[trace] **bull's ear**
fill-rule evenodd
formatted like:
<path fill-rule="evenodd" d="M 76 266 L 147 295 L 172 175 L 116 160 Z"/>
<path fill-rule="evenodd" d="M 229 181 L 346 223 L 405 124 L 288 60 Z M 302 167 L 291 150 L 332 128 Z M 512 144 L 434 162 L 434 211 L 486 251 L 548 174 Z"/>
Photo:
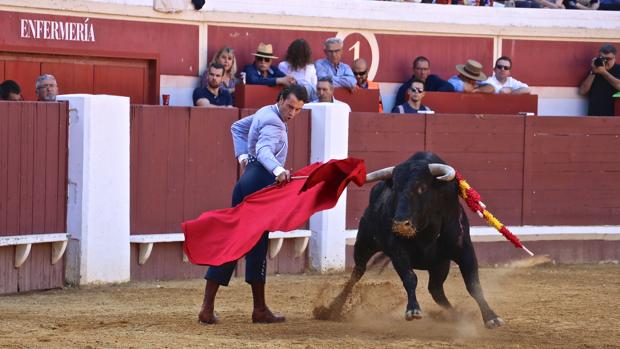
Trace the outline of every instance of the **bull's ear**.
<path fill-rule="evenodd" d="M 431 173 L 434 177 L 435 175 L 438 180 L 445 181 L 450 181 L 454 179 L 456 174 L 455 170 L 450 165 L 436 163 L 432 163 L 427 165 Z"/>

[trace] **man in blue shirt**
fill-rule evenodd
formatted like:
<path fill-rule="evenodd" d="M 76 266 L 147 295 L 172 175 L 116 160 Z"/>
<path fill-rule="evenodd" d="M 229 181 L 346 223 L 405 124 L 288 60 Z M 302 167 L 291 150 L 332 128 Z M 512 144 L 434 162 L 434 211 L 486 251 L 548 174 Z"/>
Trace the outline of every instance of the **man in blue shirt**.
<path fill-rule="evenodd" d="M 273 55 L 273 49 L 271 44 L 260 43 L 257 49 L 256 53 L 252 53 L 255 57 L 254 63 L 246 65 L 244 69 L 246 84 L 253 85 L 277 86 L 276 85 L 288 86 L 295 83 L 295 79 L 291 76 L 287 76 L 275 66 L 271 64 L 273 59 L 279 58 Z"/>
<path fill-rule="evenodd" d="M 233 103 L 232 96 L 228 90 L 220 87 L 220 86 L 224 72 L 224 66 L 218 63 L 213 63 L 208 66 L 207 83 L 207 87 L 199 87 L 194 90 L 192 98 L 193 98 L 194 106 L 213 107 L 225 107 L 232 106 Z"/>
<path fill-rule="evenodd" d="M 421 80 L 424 84 L 425 91 L 453 92 L 454 90 L 453 86 L 438 76 L 430 73 L 430 63 L 429 59 L 423 56 L 417 56 L 413 62 L 413 75 L 409 80 L 402 84 L 398 91 L 396 99 L 395 105 L 401 105 L 407 101 L 407 93 L 409 90 L 414 79 Z"/>
<path fill-rule="evenodd" d="M 357 82 L 350 67 L 341 61 L 343 52 L 343 41 L 338 38 L 328 38 L 324 44 L 324 51 L 327 58 L 320 59 L 315 62 L 315 66 L 317 73 L 317 78 L 327 77 L 331 77 L 334 87 L 343 87 L 353 91 L 355 88 Z"/>
<path fill-rule="evenodd" d="M 242 202 L 245 197 L 259 190 L 275 183 L 285 183 L 291 181 L 291 172 L 284 168 L 288 149 L 288 122 L 293 120 L 300 112 L 308 98 L 306 88 L 294 84 L 283 89 L 276 104 L 263 107 L 254 114 L 237 121 L 231 127 L 235 155 L 240 165 L 242 174 L 234 188 L 232 198 L 232 205 L 235 206 Z M 283 316 L 272 313 L 265 302 L 266 264 L 266 256 L 268 248 L 268 232 L 265 232 L 257 243 L 246 255 L 246 264 L 245 281 L 251 285 L 253 300 L 252 323 L 277 323 L 286 320 Z M 205 275 L 206 283 L 203 304 L 198 317 L 200 322 L 206 324 L 214 324 L 219 321 L 214 312 L 215 298 L 220 285 L 227 286 L 235 269 L 237 261 L 232 261 L 219 266 L 211 266 Z"/>

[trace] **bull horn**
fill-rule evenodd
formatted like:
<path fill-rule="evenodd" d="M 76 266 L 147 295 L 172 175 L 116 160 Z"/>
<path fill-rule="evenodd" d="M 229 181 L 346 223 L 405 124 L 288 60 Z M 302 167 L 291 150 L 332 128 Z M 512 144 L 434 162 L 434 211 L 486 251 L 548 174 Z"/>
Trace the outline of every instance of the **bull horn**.
<path fill-rule="evenodd" d="M 435 163 L 430 163 L 432 164 L 428 164 L 429 169 L 432 175 L 437 176 L 436 178 L 439 180 L 444 181 L 450 181 L 455 178 L 455 173 L 456 175 L 454 168 L 448 165 Z"/>
<path fill-rule="evenodd" d="M 390 179 L 392 178 L 392 174 L 394 169 L 394 166 L 386 168 L 380 170 L 374 171 L 366 175 L 366 183 L 374 182 L 376 181 Z"/>

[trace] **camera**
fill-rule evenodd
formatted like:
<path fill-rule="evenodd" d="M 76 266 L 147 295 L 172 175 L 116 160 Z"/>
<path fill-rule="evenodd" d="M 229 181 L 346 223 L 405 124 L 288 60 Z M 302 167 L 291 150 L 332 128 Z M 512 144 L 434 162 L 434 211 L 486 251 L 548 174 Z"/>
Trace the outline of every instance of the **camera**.
<path fill-rule="evenodd" d="M 601 56 L 597 57 L 596 57 L 593 62 L 594 66 L 601 67 L 599 66 L 604 66 L 605 61 L 604 57 L 599 57 Z"/>

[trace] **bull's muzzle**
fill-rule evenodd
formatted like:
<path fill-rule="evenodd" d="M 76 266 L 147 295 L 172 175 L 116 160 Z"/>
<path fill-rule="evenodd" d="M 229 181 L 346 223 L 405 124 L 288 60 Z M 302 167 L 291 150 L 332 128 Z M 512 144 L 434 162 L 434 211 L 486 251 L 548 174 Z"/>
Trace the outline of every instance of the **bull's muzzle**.
<path fill-rule="evenodd" d="M 415 228 L 410 220 L 398 221 L 394 220 L 392 226 L 392 231 L 397 235 L 406 238 L 412 238 L 415 236 L 416 232 L 416 228 Z"/>

